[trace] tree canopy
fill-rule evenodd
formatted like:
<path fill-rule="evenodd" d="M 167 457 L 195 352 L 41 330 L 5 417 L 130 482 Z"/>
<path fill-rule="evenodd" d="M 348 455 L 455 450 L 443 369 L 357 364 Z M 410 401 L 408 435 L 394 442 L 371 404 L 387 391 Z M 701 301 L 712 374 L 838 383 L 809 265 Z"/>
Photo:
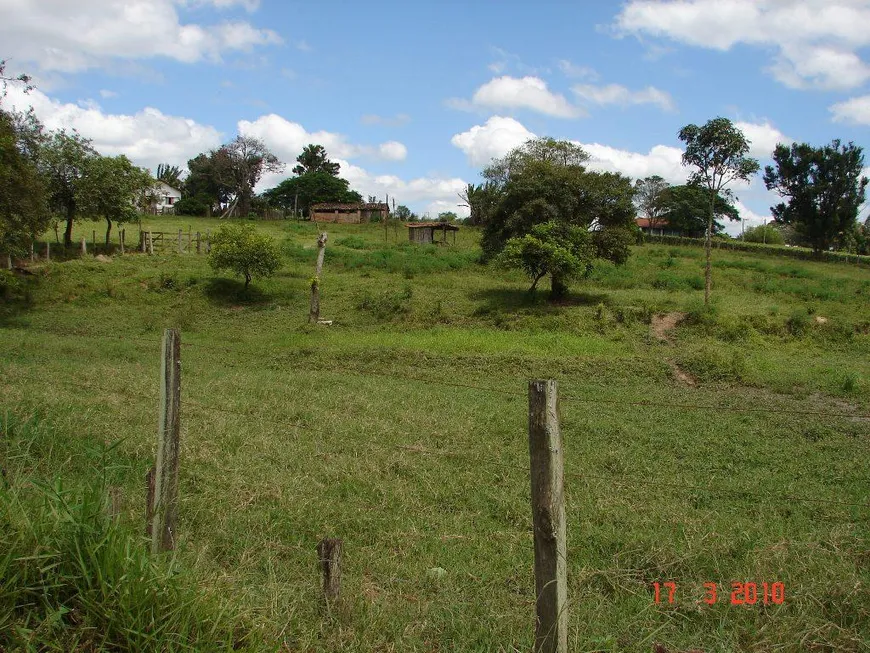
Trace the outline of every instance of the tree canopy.
<path fill-rule="evenodd" d="M 662 217 L 665 211 L 663 204 L 664 195 L 671 186 L 660 176 L 654 175 L 635 181 L 635 202 L 639 213 L 648 219 L 650 228 L 659 228 L 663 222 Z"/>
<path fill-rule="evenodd" d="M 156 176 L 156 180 L 161 181 L 176 189 L 181 189 L 182 181 L 181 182 L 182 170 L 178 166 L 167 164 L 169 163 L 162 163 L 157 165 Z"/>
<path fill-rule="evenodd" d="M 793 226 L 799 239 L 818 253 L 853 234 L 860 205 L 864 202 L 868 179 L 862 175 L 864 160 L 862 148 L 850 142 L 844 146 L 838 139 L 829 144 L 821 147 L 813 147 L 806 143 L 777 146 L 773 154 L 775 166 L 766 166 L 764 176 L 766 187 L 777 192 L 785 201 L 770 208 L 774 218 L 780 224 Z"/>
<path fill-rule="evenodd" d="M 709 225 L 710 201 L 710 194 L 708 189 L 695 185 L 688 184 L 668 187 L 661 195 L 659 200 L 660 220 L 668 222 L 669 227 L 691 237 L 703 237 Z M 722 231 L 725 227 L 719 220 L 726 219 L 734 221 L 741 219 L 738 211 L 721 193 L 715 196 L 714 217 L 712 224 L 712 230 L 714 234 Z"/>
<path fill-rule="evenodd" d="M 634 221 L 633 188 L 628 178 L 616 173 L 589 171 L 582 165 L 589 157 L 579 146 L 570 142 L 544 138 L 530 141 L 489 165 L 483 172 L 493 196 L 492 210 L 485 223 L 482 244 L 485 259 L 495 258 L 513 238 L 522 239 L 538 225 L 551 222 L 563 225 L 563 229 L 550 228 L 547 232 L 548 239 L 571 233 L 569 226 L 584 230 L 621 231 L 613 241 L 599 237 L 601 243 L 617 241 L 628 242 L 630 228 Z M 552 295 L 556 298 L 566 292 L 565 281 L 558 269 L 551 276 Z M 595 255 L 624 257 L 628 247 L 621 251 L 617 248 L 606 248 Z"/>
<path fill-rule="evenodd" d="M 245 278 L 244 290 L 247 290 L 253 278 L 271 276 L 280 266 L 280 258 L 277 246 L 269 235 L 258 232 L 252 224 L 225 224 L 220 227 L 212 237 L 210 253 L 208 259 L 209 265 L 216 271 L 229 270 Z"/>
<path fill-rule="evenodd" d="M 210 154 L 214 176 L 219 185 L 226 189 L 233 198 L 229 213 L 233 213 L 233 204 L 238 215 L 247 216 L 250 212 L 254 189 L 264 173 L 282 171 L 284 166 L 262 141 L 254 137 L 240 135 Z"/>
<path fill-rule="evenodd" d="M 153 188 L 155 181 L 149 171 L 137 167 L 124 155 L 109 157 L 97 155 L 86 160 L 83 170 L 83 175 L 76 188 L 76 203 L 82 213 L 95 220 L 104 219 L 107 224 L 105 243 L 109 245 L 112 224 L 134 221 L 138 218 L 136 199 Z"/>
<path fill-rule="evenodd" d="M 39 164 L 48 189 L 50 209 L 62 215 L 66 222 L 64 237 L 64 245 L 71 245 L 73 223 L 80 217 L 78 202 L 81 197 L 79 188 L 90 160 L 98 156 L 89 139 L 83 137 L 77 132 L 67 132 L 63 129 L 49 133 L 40 147 Z"/>
<path fill-rule="evenodd" d="M 312 172 L 305 174 L 285 179 L 275 187 L 264 192 L 264 196 L 268 201 L 270 205 L 287 210 L 293 210 L 296 206 L 304 216 L 308 216 L 310 205 L 321 202 L 362 202 L 363 198 L 359 193 L 350 189 L 348 181 L 325 172 Z"/>
<path fill-rule="evenodd" d="M 337 176 L 340 169 L 340 165 L 328 159 L 326 150 L 322 145 L 316 144 L 309 144 L 303 148 L 302 153 L 296 158 L 297 164 L 292 170 L 293 174 L 299 176 L 314 173 L 325 173 L 333 176 Z"/>

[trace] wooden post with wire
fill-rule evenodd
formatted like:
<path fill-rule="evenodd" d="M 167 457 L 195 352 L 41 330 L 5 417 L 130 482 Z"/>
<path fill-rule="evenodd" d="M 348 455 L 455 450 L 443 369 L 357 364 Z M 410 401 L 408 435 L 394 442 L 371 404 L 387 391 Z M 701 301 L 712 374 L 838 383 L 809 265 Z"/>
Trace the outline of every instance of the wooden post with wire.
<path fill-rule="evenodd" d="M 566 520 L 563 483 L 564 469 L 563 441 L 560 430 L 557 381 L 552 380 L 538 380 L 529 382 L 529 440 L 532 516 L 533 516 L 536 601 L 535 653 L 567 653 L 567 575 Z"/>
<path fill-rule="evenodd" d="M 152 542 L 152 552 L 157 553 L 174 549 L 176 540 L 179 466 L 181 383 L 180 332 L 175 329 L 165 329 L 161 351 L 160 402 L 158 445 L 154 483 Z"/>
<path fill-rule="evenodd" d="M 320 312 L 320 300 L 319 283 L 325 255 L 325 248 L 328 236 L 326 232 L 322 232 L 318 239 L 318 246 L 319 250 L 316 265 L 315 274 L 311 282 L 311 294 L 309 318 L 309 323 L 318 323 Z"/>
<path fill-rule="evenodd" d="M 340 593 L 341 579 L 341 558 L 343 541 L 339 538 L 325 538 L 318 543 L 317 549 L 322 576 L 322 589 L 327 605 L 338 599 Z"/>
<path fill-rule="evenodd" d="M 183 230 L 179 228 L 178 232 L 177 241 L 177 246 L 178 254 L 182 254 L 182 238 Z"/>

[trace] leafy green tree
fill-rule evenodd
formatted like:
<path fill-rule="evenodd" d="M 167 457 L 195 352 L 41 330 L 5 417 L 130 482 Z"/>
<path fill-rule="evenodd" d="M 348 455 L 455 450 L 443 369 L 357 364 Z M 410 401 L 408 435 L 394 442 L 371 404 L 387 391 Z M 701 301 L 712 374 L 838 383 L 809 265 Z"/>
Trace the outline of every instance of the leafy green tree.
<path fill-rule="evenodd" d="M 286 179 L 281 182 L 276 187 L 263 192 L 270 205 L 290 211 L 297 207 L 304 216 L 308 216 L 310 205 L 321 202 L 362 202 L 362 196 L 357 192 L 350 189 L 348 181 L 325 172 L 313 172 L 303 175 Z"/>
<path fill-rule="evenodd" d="M 182 185 L 181 177 L 182 171 L 180 167 L 164 163 L 158 164 L 156 175 L 156 180 L 161 181 L 174 188 L 180 190 Z"/>
<path fill-rule="evenodd" d="M 780 229 L 773 225 L 761 224 L 745 230 L 742 239 L 747 242 L 762 243 L 766 244 L 781 245 L 785 244 L 785 238 Z"/>
<path fill-rule="evenodd" d="M 212 238 L 211 251 L 208 258 L 209 265 L 216 271 L 229 270 L 245 278 L 244 288 L 246 292 L 254 277 L 270 277 L 280 266 L 280 258 L 278 249 L 271 236 L 259 232 L 250 224 L 225 224 L 218 229 Z"/>
<path fill-rule="evenodd" d="M 105 243 L 109 245 L 113 222 L 119 224 L 138 220 L 137 199 L 154 187 L 155 181 L 149 171 L 136 167 L 124 154 L 115 157 L 95 156 L 87 159 L 83 168 L 83 175 L 76 187 L 76 204 L 80 211 L 95 220 L 104 219 L 107 224 Z"/>
<path fill-rule="evenodd" d="M 635 202 L 638 210 L 644 217 L 648 219 L 650 228 L 659 228 L 663 222 L 662 217 L 664 213 L 663 199 L 666 192 L 671 186 L 661 176 L 653 175 L 635 181 Z"/>
<path fill-rule="evenodd" d="M 689 184 L 669 187 L 660 197 L 660 219 L 667 222 L 670 228 L 690 237 L 703 237 L 708 228 L 709 214 L 709 189 Z M 719 221 L 726 218 L 733 221 L 741 219 L 738 211 L 723 195 L 717 194 L 715 201 L 712 229 L 713 234 L 721 233 L 725 226 Z"/>
<path fill-rule="evenodd" d="M 468 224 L 477 226 L 486 224 L 497 200 L 497 194 L 495 186 L 491 181 L 483 184 L 468 184 L 465 191 L 459 194 L 460 199 L 464 202 L 462 205 L 468 207 L 470 214 L 467 220 Z"/>
<path fill-rule="evenodd" d="M 231 189 L 221 183 L 218 177 L 213 153 L 202 153 L 187 162 L 188 173 L 182 185 L 183 197 L 181 202 L 188 201 L 180 207 L 176 206 L 176 212 L 185 215 L 210 215 L 219 210 L 220 205 L 228 203 L 230 197 Z"/>
<path fill-rule="evenodd" d="M 303 152 L 296 158 L 297 164 L 292 170 L 293 174 L 299 176 L 312 173 L 319 172 L 328 174 L 332 176 L 337 176 L 340 169 L 340 164 L 330 161 L 327 156 L 326 150 L 322 145 L 316 144 L 309 144 L 303 148 Z"/>
<path fill-rule="evenodd" d="M 227 214 L 236 213 L 243 216 L 249 216 L 255 186 L 266 172 L 274 173 L 282 171 L 284 166 L 262 141 L 254 137 L 240 135 L 210 154 L 216 179 L 234 197 Z"/>
<path fill-rule="evenodd" d="M 588 231 L 579 227 L 555 221 L 534 225 L 529 233 L 509 239 L 496 259 L 497 263 L 504 267 L 521 269 L 533 282 L 528 292 L 534 292 L 539 281 L 545 276 L 549 275 L 551 280 L 551 296 L 560 296 L 564 292 L 557 287 L 569 279 L 587 275 L 592 268 L 595 250 Z"/>
<path fill-rule="evenodd" d="M 818 254 L 834 245 L 838 238 L 853 231 L 859 209 L 864 200 L 868 179 L 862 175 L 864 160 L 862 148 L 853 144 L 842 145 L 839 140 L 833 140 L 831 144 L 816 148 L 805 143 L 777 146 L 773 154 L 775 166 L 767 166 L 764 175 L 765 186 L 770 190 L 774 190 L 787 201 L 770 208 L 775 219 L 780 224 L 793 226 L 800 239 Z"/>
<path fill-rule="evenodd" d="M 438 221 L 443 222 L 454 222 L 458 220 L 458 216 L 455 212 L 451 211 L 445 211 L 447 212 L 442 212 L 438 214 Z"/>
<path fill-rule="evenodd" d="M 47 228 L 50 218 L 47 208 L 47 195 L 43 179 L 34 160 L 28 156 L 26 137 L 16 127 L 15 116 L 0 109 L 0 251 L 10 254 L 23 253 L 27 244 Z"/>
<path fill-rule="evenodd" d="M 694 171 L 690 174 L 690 184 L 704 187 L 708 192 L 708 216 L 705 244 L 705 305 L 709 304 L 712 282 L 711 245 L 717 196 L 722 195 L 730 199 L 731 193 L 728 185 L 736 181 L 749 181 L 759 170 L 759 162 L 748 155 L 750 143 L 742 132 L 728 119 L 719 117 L 710 120 L 702 126 L 690 124 L 682 128 L 678 133 L 679 139 L 685 143 L 685 150 L 682 156 L 683 165 L 693 167 Z"/>
<path fill-rule="evenodd" d="M 40 150 L 39 165 L 47 186 L 50 208 L 61 215 L 66 222 L 64 237 L 64 246 L 70 246 L 72 242 L 72 231 L 74 222 L 80 217 L 78 202 L 80 195 L 78 189 L 85 174 L 85 170 L 90 160 L 98 156 L 89 139 L 83 137 L 75 131 L 69 133 L 62 129 L 48 134 Z"/>
<path fill-rule="evenodd" d="M 398 205 L 394 213 L 394 217 L 398 220 L 403 221 L 407 221 L 411 219 L 412 213 L 408 207 L 404 205 Z"/>
<path fill-rule="evenodd" d="M 626 233 L 633 225 L 635 213 L 631 180 L 620 174 L 587 171 L 582 164 L 589 158 L 581 148 L 573 143 L 545 138 L 528 142 L 488 166 L 482 173 L 495 196 L 493 208 L 484 227 L 482 246 L 485 260 L 496 257 L 511 239 L 526 236 L 538 224 L 553 222 L 586 230 L 621 230 Z M 568 291 L 558 269 L 552 277 L 552 295 L 555 299 Z"/>
<path fill-rule="evenodd" d="M 0 59 L 0 98 L 5 97 L 8 83 L 18 84 L 24 87 L 25 94 L 34 88 L 31 84 L 32 78 L 28 75 L 23 73 L 16 76 L 10 76 L 6 74 L 7 59 Z"/>

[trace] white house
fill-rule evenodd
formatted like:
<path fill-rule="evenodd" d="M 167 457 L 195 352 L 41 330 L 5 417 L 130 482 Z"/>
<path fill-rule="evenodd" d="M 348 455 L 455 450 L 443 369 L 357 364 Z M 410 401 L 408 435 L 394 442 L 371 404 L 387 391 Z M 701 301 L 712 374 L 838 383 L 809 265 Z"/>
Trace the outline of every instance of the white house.
<path fill-rule="evenodd" d="M 154 200 L 152 204 L 152 211 L 156 214 L 165 214 L 174 212 L 174 205 L 182 196 L 181 191 L 161 181 L 157 181 L 154 190 Z"/>

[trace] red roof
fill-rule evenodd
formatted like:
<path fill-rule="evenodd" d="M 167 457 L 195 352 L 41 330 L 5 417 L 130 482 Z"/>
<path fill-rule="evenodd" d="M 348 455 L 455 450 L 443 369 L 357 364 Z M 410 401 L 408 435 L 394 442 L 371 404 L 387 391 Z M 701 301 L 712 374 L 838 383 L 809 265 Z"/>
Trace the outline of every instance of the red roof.
<path fill-rule="evenodd" d="M 639 228 L 650 228 L 650 220 L 647 218 L 642 218 L 638 217 L 640 218 L 636 218 L 636 223 Z M 668 227 L 669 225 L 668 221 L 664 219 L 656 219 L 654 228 L 659 228 Z"/>

